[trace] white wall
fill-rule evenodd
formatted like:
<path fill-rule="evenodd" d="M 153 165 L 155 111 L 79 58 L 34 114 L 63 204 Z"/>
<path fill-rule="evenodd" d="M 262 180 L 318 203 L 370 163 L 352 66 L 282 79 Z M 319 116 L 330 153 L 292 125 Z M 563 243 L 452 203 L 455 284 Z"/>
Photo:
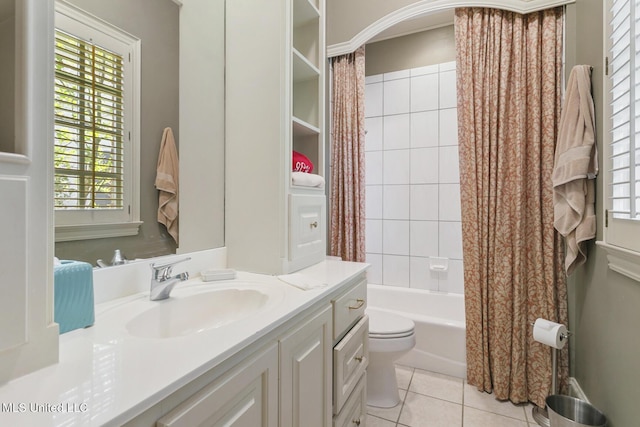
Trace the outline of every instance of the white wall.
<path fill-rule="evenodd" d="M 367 262 L 372 264 L 369 274 L 369 282 L 373 283 L 459 293 L 463 293 L 463 277 L 456 104 L 455 61 L 418 68 L 369 76 L 366 81 L 366 215 Z M 448 257 L 448 272 L 437 272 L 429 269 L 430 257 Z"/>

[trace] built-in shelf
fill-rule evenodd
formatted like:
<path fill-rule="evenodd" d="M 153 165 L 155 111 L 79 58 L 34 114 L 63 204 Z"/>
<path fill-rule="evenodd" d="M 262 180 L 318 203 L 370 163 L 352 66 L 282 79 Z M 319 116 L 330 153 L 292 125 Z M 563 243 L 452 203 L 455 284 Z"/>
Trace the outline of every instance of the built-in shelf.
<path fill-rule="evenodd" d="M 319 9 L 308 0 L 295 0 L 293 6 L 294 11 L 293 16 L 293 27 L 295 28 L 301 26 L 303 26 L 316 19 L 319 19 L 320 15 Z"/>
<path fill-rule="evenodd" d="M 321 133 L 318 127 L 314 126 L 299 118 L 294 116 L 292 119 L 293 134 L 294 138 L 299 137 L 312 136 L 316 136 Z"/>
<path fill-rule="evenodd" d="M 317 79 L 320 74 L 319 69 L 313 64 L 303 55 L 297 50 L 293 48 L 293 76 L 294 82 L 309 80 L 316 78 Z"/>

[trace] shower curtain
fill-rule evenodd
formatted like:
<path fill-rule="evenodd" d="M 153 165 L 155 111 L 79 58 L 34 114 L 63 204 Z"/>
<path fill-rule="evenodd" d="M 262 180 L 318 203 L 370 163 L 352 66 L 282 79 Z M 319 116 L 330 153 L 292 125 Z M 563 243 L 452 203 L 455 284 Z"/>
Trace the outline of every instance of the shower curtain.
<path fill-rule="evenodd" d="M 332 71 L 332 84 L 331 105 L 332 109 L 330 222 L 331 226 L 330 243 L 330 255 L 341 257 L 345 261 L 365 262 L 365 178 L 364 161 L 365 125 L 364 112 L 365 78 L 365 50 L 363 45 L 354 52 L 331 59 Z"/>
<path fill-rule="evenodd" d="M 532 340 L 532 323 L 539 317 L 567 324 L 566 278 L 562 269 L 563 251 L 562 242 L 553 225 L 553 198 L 551 177 L 561 104 L 563 8 L 556 8 L 526 15 L 500 10 L 480 8 L 456 9 L 455 17 L 460 164 L 467 344 L 467 381 L 481 390 L 494 393 L 497 399 L 509 399 L 515 403 L 530 401 L 543 407 L 551 388 L 551 348 Z M 568 351 L 566 347 L 559 355 L 560 387 L 566 386 L 568 375 Z"/>

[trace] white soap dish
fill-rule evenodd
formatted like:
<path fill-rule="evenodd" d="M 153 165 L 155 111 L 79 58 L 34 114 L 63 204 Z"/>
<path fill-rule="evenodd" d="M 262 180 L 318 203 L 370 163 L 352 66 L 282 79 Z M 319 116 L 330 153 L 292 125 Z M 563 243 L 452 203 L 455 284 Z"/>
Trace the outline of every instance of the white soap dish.
<path fill-rule="evenodd" d="M 211 270 L 206 270 L 201 272 L 201 276 L 203 281 L 208 281 L 225 280 L 234 279 L 236 276 L 236 271 L 232 269 L 213 269 Z"/>

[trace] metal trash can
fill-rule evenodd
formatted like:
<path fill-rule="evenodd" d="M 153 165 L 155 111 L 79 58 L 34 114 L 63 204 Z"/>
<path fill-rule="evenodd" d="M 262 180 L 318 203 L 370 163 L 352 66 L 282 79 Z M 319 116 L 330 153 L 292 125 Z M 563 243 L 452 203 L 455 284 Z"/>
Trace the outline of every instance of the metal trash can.
<path fill-rule="evenodd" d="M 576 398 L 564 395 L 551 395 L 546 398 L 547 411 L 549 416 L 550 427 L 605 427 L 607 423 L 606 416 L 593 406 L 586 402 Z"/>

